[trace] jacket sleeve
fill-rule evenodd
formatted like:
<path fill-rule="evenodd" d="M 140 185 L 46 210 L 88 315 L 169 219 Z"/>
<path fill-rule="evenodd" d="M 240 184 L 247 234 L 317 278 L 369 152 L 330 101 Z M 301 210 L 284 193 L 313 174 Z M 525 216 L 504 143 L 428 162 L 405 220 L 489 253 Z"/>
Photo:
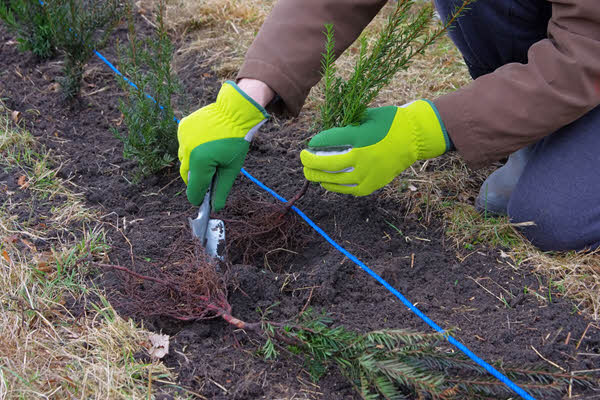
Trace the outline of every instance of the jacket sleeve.
<path fill-rule="evenodd" d="M 325 24 L 332 23 L 335 30 L 336 52 L 338 56 L 351 44 L 385 4 L 387 0 L 279 0 L 263 25 L 245 57 L 245 61 L 236 78 L 251 78 L 263 81 L 281 97 L 288 112 L 295 116 L 299 113 L 310 90 L 321 79 L 321 62 L 322 54 L 325 50 Z"/>
<path fill-rule="evenodd" d="M 501 67 L 492 73 L 483 76 L 455 92 L 442 96 L 434 101 L 457 149 L 470 166 L 477 167 L 501 158 L 558 130 L 579 118 L 600 104 L 600 2 L 596 0 L 552 0 L 552 15 L 548 28 L 548 38 L 536 43 L 528 50 L 528 64 L 512 63 Z"/>

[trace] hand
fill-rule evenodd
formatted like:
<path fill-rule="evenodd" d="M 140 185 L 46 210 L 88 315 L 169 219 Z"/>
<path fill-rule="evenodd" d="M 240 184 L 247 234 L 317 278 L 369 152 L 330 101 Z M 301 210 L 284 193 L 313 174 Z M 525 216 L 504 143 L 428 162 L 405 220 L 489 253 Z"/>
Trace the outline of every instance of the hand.
<path fill-rule="evenodd" d="M 301 160 L 304 166 L 304 173 L 307 180 L 320 183 L 326 190 L 358 196 L 365 196 L 386 185 L 417 160 L 437 157 L 450 149 L 451 142 L 433 104 L 424 100 L 419 100 L 400 107 L 391 106 L 368 109 L 365 117 L 360 125 L 335 128 L 322 132 L 313 137 L 308 145 L 308 149 L 301 152 Z"/>
<path fill-rule="evenodd" d="M 236 177 L 242 166 L 252 137 L 269 116 L 265 109 L 251 98 L 234 83 L 228 80 L 222 87 L 215 102 L 198 110 L 181 120 L 178 130 L 180 174 L 187 186 L 187 199 L 194 205 L 200 206 L 216 172 L 216 177 L 212 194 L 212 208 L 216 211 L 222 209 Z"/>

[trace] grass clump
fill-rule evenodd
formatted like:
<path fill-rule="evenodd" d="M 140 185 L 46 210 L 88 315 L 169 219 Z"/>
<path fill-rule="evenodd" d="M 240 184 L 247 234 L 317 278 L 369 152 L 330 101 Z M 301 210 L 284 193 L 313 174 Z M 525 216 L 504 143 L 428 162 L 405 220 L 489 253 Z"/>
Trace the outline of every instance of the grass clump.
<path fill-rule="evenodd" d="M 447 216 L 448 226 L 446 231 L 447 235 L 455 239 L 457 247 L 461 246 L 469 250 L 475 246 L 481 244 L 489 245 L 494 247 L 513 248 L 517 246 L 523 241 L 523 237 L 518 233 L 518 228 L 522 226 L 527 226 L 533 224 L 528 222 L 516 224 L 510 222 L 508 217 L 496 216 L 492 216 L 486 217 L 475 210 L 472 206 L 459 203 L 452 204 L 452 210 L 447 212 Z"/>
<path fill-rule="evenodd" d="M 52 29 L 57 49 L 64 55 L 63 76 L 60 82 L 63 95 L 66 99 L 71 99 L 77 96 L 80 90 L 85 65 L 93 55 L 95 50 L 102 48 L 106 43 L 114 29 L 118 24 L 124 8 L 121 0 L 53 0 L 48 6 L 52 24 Z"/>
<path fill-rule="evenodd" d="M 21 51 L 31 51 L 37 59 L 44 60 L 50 58 L 55 54 L 55 46 L 50 17 L 46 6 L 41 4 L 38 0 L 3 0 L 0 4 L 0 20 L 4 22 L 9 29 L 17 35 L 18 49 Z"/>
<path fill-rule="evenodd" d="M 164 384 L 159 390 L 150 381 L 173 379 L 164 364 L 140 360 L 139 354 L 144 352 L 150 334 L 133 323 L 118 316 L 99 290 L 89 287 L 85 272 L 92 261 L 104 258 L 109 250 L 102 226 L 97 224 L 95 214 L 76 201 L 80 195 L 69 191 L 64 181 L 50 173 L 51 156 L 28 132 L 14 127 L 0 102 L 0 169 L 10 176 L 25 177 L 16 189 L 3 192 L 0 203 L 0 335 L 0 399 L 61 398 L 136 399 L 151 398 L 156 391 L 169 392 Z M 59 209 L 50 209 L 46 206 L 53 195 L 65 204 Z M 43 176 L 51 176 L 52 183 L 41 184 Z M 81 209 L 76 214 L 66 210 Z M 49 194 L 45 202 L 42 194 Z"/>
<path fill-rule="evenodd" d="M 138 177 L 154 174 L 164 168 L 173 164 L 177 156 L 177 124 L 172 104 L 174 96 L 181 91 L 181 86 L 171 67 L 173 48 L 164 20 L 165 4 L 161 2 L 157 10 L 155 35 L 143 40 L 137 39 L 132 15 L 129 19 L 129 45 L 125 49 L 121 48 L 121 67 L 125 75 L 131 79 L 126 81 L 119 78 L 119 83 L 126 94 L 125 99 L 119 101 L 119 108 L 124 117 L 127 133 L 123 134 L 114 129 L 114 135 L 124 143 L 124 157 L 137 160 L 138 166 Z M 134 87 L 130 82 L 136 82 Z M 148 97 L 149 92 L 154 97 Z"/>
<path fill-rule="evenodd" d="M 396 73 L 407 68 L 410 62 L 416 55 L 420 54 L 446 31 L 474 0 L 465 0 L 456 10 L 453 17 L 440 29 L 430 33 L 430 26 L 434 16 L 434 9 L 429 5 L 422 6 L 414 15 L 411 11 L 415 0 L 399 0 L 394 12 L 389 16 L 387 23 L 380 32 L 373 45 L 369 46 L 365 36 L 361 37 L 359 54 L 351 76 L 346 80 L 336 75 L 335 33 L 333 25 L 326 25 L 326 44 L 322 62 L 322 72 L 324 84 L 324 101 L 320 108 L 320 128 L 325 129 L 359 124 L 367 109 L 382 89 L 388 85 Z"/>

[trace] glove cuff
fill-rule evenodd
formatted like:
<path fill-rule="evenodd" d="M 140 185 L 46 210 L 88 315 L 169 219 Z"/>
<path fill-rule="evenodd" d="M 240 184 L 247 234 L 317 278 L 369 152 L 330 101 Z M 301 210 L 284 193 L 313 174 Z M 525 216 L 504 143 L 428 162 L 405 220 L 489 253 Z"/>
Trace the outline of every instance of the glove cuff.
<path fill-rule="evenodd" d="M 227 119 L 236 126 L 240 128 L 240 131 L 247 132 L 244 138 L 249 142 L 258 129 L 270 116 L 266 110 L 248 95 L 232 81 L 226 81 L 219 92 L 215 105 L 221 116 Z"/>
<path fill-rule="evenodd" d="M 435 106 L 431 101 L 423 99 L 412 102 L 402 107 L 415 125 L 417 134 L 415 138 L 415 142 L 417 146 L 417 159 L 427 159 L 436 157 L 452 149 L 453 145 L 441 118 Z"/>

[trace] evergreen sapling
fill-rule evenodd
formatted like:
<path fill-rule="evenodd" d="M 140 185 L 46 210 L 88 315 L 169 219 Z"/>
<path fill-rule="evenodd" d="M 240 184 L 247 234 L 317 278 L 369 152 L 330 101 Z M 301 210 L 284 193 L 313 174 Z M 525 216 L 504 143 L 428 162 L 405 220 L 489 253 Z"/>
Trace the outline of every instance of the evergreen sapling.
<path fill-rule="evenodd" d="M 52 0 L 48 8 L 57 49 L 64 55 L 63 76 L 60 82 L 63 94 L 66 99 L 71 99 L 77 96 L 79 92 L 85 66 L 96 50 L 102 48 L 106 43 L 114 29 L 118 25 L 124 7 L 120 0 Z"/>
<path fill-rule="evenodd" d="M 173 164 L 177 157 L 177 125 L 172 104 L 174 96 L 181 91 L 181 86 L 171 67 L 173 47 L 164 22 L 165 5 L 162 1 L 158 7 L 156 19 L 156 30 L 154 36 L 143 40 L 137 39 L 132 15 L 129 13 L 129 45 L 125 48 L 118 48 L 121 55 L 121 66 L 123 73 L 136 83 L 136 88 L 118 77 L 120 84 L 126 95 L 124 99 L 119 101 L 119 108 L 123 115 L 127 130 L 125 134 L 114 130 L 116 137 L 124 143 L 123 157 L 137 160 L 138 168 L 136 179 L 158 172 L 162 169 Z M 154 97 L 149 99 L 148 93 Z"/>
<path fill-rule="evenodd" d="M 324 87 L 324 100 L 320 108 L 320 128 L 324 130 L 332 128 L 360 124 L 368 107 L 375 99 L 381 90 L 386 87 L 398 72 L 407 68 L 414 57 L 420 54 L 452 26 L 458 17 L 463 14 L 474 0 L 464 0 L 444 26 L 432 32 L 430 27 L 434 17 L 434 10 L 429 4 L 422 6 L 414 13 L 410 12 L 414 5 L 414 0 L 398 0 L 395 10 L 389 17 L 387 23 L 371 47 L 364 35 L 360 39 L 360 50 L 351 75 L 347 81 L 336 75 L 335 61 L 337 57 L 335 50 L 335 27 L 330 24 L 325 26 L 326 43 L 322 61 L 322 72 Z"/>
<path fill-rule="evenodd" d="M 18 48 L 21 51 L 30 51 L 40 60 L 51 58 L 55 52 L 55 46 L 50 17 L 46 6 L 41 4 L 38 0 L 3 0 L 0 4 L 0 20 L 4 22 L 10 31 L 14 32 L 17 36 Z"/>
<path fill-rule="evenodd" d="M 401 329 L 381 330 L 363 333 L 348 330 L 342 326 L 332 327 L 332 319 L 326 314 L 319 315 L 307 309 L 300 317 L 296 324 L 271 324 L 263 321 L 263 331 L 267 339 L 261 353 L 267 358 L 275 358 L 278 354 L 274 343 L 285 343 L 291 352 L 304 356 L 307 369 L 316 382 L 331 368 L 336 367 L 345 376 L 363 399 L 505 399 L 514 398 L 514 394 L 510 388 L 492 376 L 483 368 L 459 352 L 453 351 L 447 344 L 445 335 L 440 333 L 424 333 Z M 593 388 L 597 383 L 587 375 L 580 376 L 537 368 L 496 366 L 499 370 L 520 387 L 539 398 L 546 398 L 551 393 L 563 393 L 568 384 L 580 387 Z"/>

